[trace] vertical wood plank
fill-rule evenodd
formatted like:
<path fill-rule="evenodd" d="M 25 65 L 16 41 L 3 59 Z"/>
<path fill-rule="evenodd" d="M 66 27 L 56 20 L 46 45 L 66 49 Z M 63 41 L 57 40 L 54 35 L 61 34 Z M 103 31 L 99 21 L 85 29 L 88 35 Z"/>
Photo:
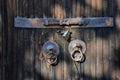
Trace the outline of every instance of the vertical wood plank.
<path fill-rule="evenodd" d="M 92 29 L 90 33 L 91 38 L 90 42 L 91 48 L 91 74 L 92 80 L 96 80 L 96 30 L 94 29 Z"/>
<path fill-rule="evenodd" d="M 10 0 L 9 0 L 6 2 L 7 6 L 7 13 L 8 17 L 7 20 L 8 27 L 7 25 L 8 29 L 7 27 L 8 33 L 8 42 L 7 40 L 8 44 L 7 43 L 8 48 L 7 59 L 8 64 L 7 68 L 8 66 L 7 70 L 8 68 L 8 78 L 11 80 L 13 79 L 13 73 L 11 73 L 14 69 L 13 68 L 14 56 L 13 49 L 14 45 L 13 47 L 14 43 L 14 39 L 13 41 L 14 35 L 13 37 L 14 32 L 13 27 L 14 17 L 14 13 L 15 7 L 14 6 L 14 2 Z"/>
<path fill-rule="evenodd" d="M 43 3 L 42 5 L 43 1 L 44 0 L 34 0 L 34 11 L 35 17 L 42 18 L 43 16 L 42 12 L 43 14 L 43 5 L 42 7 Z"/>
<path fill-rule="evenodd" d="M 112 64 L 113 60 L 112 62 L 112 56 L 114 56 L 115 52 L 114 48 L 115 50 L 115 30 L 110 29 L 110 32 L 111 34 L 108 39 L 109 39 L 109 48 L 108 61 L 109 66 L 108 69 L 108 80 L 114 80 L 112 77 L 113 74 L 111 73 L 114 71 L 113 62 Z M 120 78 L 119 72 L 118 75 Z M 116 56 L 116 58 L 120 58 L 118 57 Z M 120 72 L 120 70 L 117 71 Z M 119 77 L 118 79 L 120 79 Z"/>
<path fill-rule="evenodd" d="M 120 60 L 119 56 L 120 50 L 119 51 L 120 47 L 120 42 L 119 44 L 120 37 L 120 33 L 119 29 L 114 30 L 116 31 L 115 40 L 115 50 L 113 51 L 115 51 L 112 58 L 113 70 L 112 75 L 112 79 L 115 80 L 119 80 L 120 78 L 120 66 L 119 62 Z M 119 26 L 118 24 L 117 27 Z"/>
<path fill-rule="evenodd" d="M 117 52 L 115 52 L 116 47 L 115 36 L 116 35 L 115 32 L 117 30 L 113 29 L 110 29 L 110 32 L 111 34 L 109 38 L 109 52 L 110 52 L 108 56 L 110 57 L 108 57 L 109 65 L 109 78 L 107 78 L 113 80 L 112 74 L 113 76 L 112 72 L 114 71 L 114 68 L 112 56 L 115 56 L 113 55 Z M 117 2 L 113 0 L 109 0 L 109 13 L 110 11 L 109 16 L 111 16 L 115 18 L 115 11 L 114 13 L 115 6 L 115 2 Z M 115 57 L 118 58 L 120 57 Z M 120 73 L 120 70 L 119 71 Z M 119 73 L 118 72 L 118 74 L 119 74 Z"/>
<path fill-rule="evenodd" d="M 115 33 L 117 34 L 115 35 L 115 50 L 114 51 L 115 51 L 114 56 L 113 56 L 112 61 L 113 61 L 113 67 L 114 69 L 112 74 L 113 75 L 112 78 L 113 80 L 119 80 L 120 79 L 120 65 L 119 65 L 120 57 L 118 57 L 120 52 L 120 43 L 119 43 L 119 40 L 120 40 L 120 23 L 119 23 L 119 20 L 120 20 L 120 1 L 118 0 L 115 1 L 115 5 L 114 5 L 115 7 L 114 7 L 114 15 L 115 15 Z M 116 5 L 116 6 L 115 6 Z"/>
<path fill-rule="evenodd" d="M 101 38 L 97 38 L 96 42 L 96 46 L 97 52 L 96 50 L 97 56 L 96 55 L 97 59 L 96 70 L 96 74 L 97 80 L 102 80 L 102 75 L 103 77 L 102 70 L 102 39 Z M 102 31 L 101 30 L 97 30 L 96 36 L 97 35 L 98 36 L 102 36 Z"/>
<path fill-rule="evenodd" d="M 71 80 L 74 80 L 75 78 L 75 80 L 78 79 L 79 79 L 79 70 L 80 72 L 79 64 L 72 60 L 70 53 L 69 54 L 70 61 L 71 65 L 70 63 L 71 68 L 71 72 L 74 72 L 72 73 L 71 74 Z M 77 13 L 80 13 L 78 12 L 77 11 L 78 6 L 77 8 L 78 5 L 77 4 L 77 0 L 71 0 L 72 6 L 71 18 L 76 18 L 77 17 Z M 78 30 L 76 29 L 70 29 L 72 33 L 72 36 L 75 37 L 75 34 L 77 37 L 78 35 L 76 35 L 76 33 L 74 33 Z M 78 16 L 79 16 L 79 15 L 78 14 Z"/>
<path fill-rule="evenodd" d="M 17 79 L 17 75 L 18 73 L 17 73 L 17 52 L 19 52 L 19 51 L 17 51 L 18 50 L 18 46 L 17 46 L 18 33 L 17 33 L 17 30 L 15 28 L 12 29 L 14 30 L 14 34 L 13 34 L 13 41 L 14 41 L 14 44 L 13 44 L 13 80 L 16 80 L 16 79 L 19 80 L 19 79 Z M 13 8 L 14 10 L 13 10 L 13 19 L 14 19 L 14 17 L 16 17 L 17 14 L 17 7 L 16 6 L 17 6 L 17 1 L 16 0 L 13 0 Z M 14 26 L 13 26 L 14 27 Z"/>
<path fill-rule="evenodd" d="M 81 63 L 80 62 L 80 66 L 79 69 L 80 67 L 79 80 L 84 80 L 84 73 L 85 75 L 84 70 L 84 66 L 85 62 Z M 78 39 L 85 41 L 84 39 L 84 32 L 85 30 L 84 29 L 80 29 L 78 33 L 79 33 Z M 85 52 L 85 56 L 86 58 L 86 54 Z M 85 43 L 86 43 L 87 42 L 85 42 Z M 86 60 L 85 59 L 85 61 L 86 61 Z"/>
<path fill-rule="evenodd" d="M 43 77 L 43 79 L 49 79 L 49 73 L 48 72 L 49 70 L 47 65 L 45 59 L 41 61 L 40 60 L 41 69 L 40 67 L 41 73 L 41 74 Z M 47 0 L 43 0 L 42 3 L 42 10 L 43 10 L 42 14 L 43 16 L 41 17 L 45 18 L 49 17 L 47 15 L 48 8 L 47 10 L 48 7 L 48 3 Z M 43 44 L 42 45 L 48 40 L 48 37 L 45 30 L 46 29 L 42 30 L 41 37 L 41 41 L 39 41 Z M 42 46 L 41 49 L 42 51 Z M 41 53 L 40 52 L 40 54 L 41 54 Z"/>
<path fill-rule="evenodd" d="M 112 80 L 112 71 L 113 69 L 112 62 L 111 58 L 112 60 L 112 56 L 115 56 L 112 54 L 116 53 L 114 51 L 115 45 L 114 47 L 115 43 L 114 40 L 115 42 L 114 38 L 115 39 L 114 35 L 115 37 L 114 32 L 115 29 L 108 29 L 108 31 L 106 31 L 106 32 L 110 34 L 106 36 L 107 42 L 105 43 L 108 43 L 108 50 L 107 48 L 108 51 L 106 59 L 107 57 L 107 63 L 106 63 L 108 66 L 107 72 L 105 74 L 107 75 L 105 76 L 107 80 L 111 80 L 110 79 Z M 113 7 L 114 1 L 112 0 L 108 0 L 107 4 L 107 8 L 106 12 L 103 12 L 108 15 L 106 16 L 114 16 L 113 12 L 114 13 L 113 11 L 114 7 L 114 5 Z M 108 36 L 108 37 L 107 38 L 107 36 Z M 105 44 L 104 43 L 104 45 L 105 45 Z M 105 70 L 104 69 L 104 71 L 105 71 Z M 104 32 L 105 32 L 105 31 L 104 31 Z"/>
<path fill-rule="evenodd" d="M 89 32 L 90 40 L 88 40 L 88 41 L 90 45 L 91 46 L 87 48 L 90 48 L 91 53 L 90 51 L 91 54 L 90 55 L 90 61 L 91 59 L 90 64 L 90 69 L 91 67 L 90 74 L 92 74 L 88 76 L 90 76 L 92 80 L 96 80 L 96 29 L 92 28 L 94 29 L 90 29 L 90 34 Z M 93 6 L 95 2 L 92 0 L 87 0 L 88 5 L 89 3 L 89 8 L 88 6 L 89 11 L 88 15 L 91 17 L 93 17 L 95 13 L 95 9 L 96 8 L 90 7 L 90 5 Z"/>
<path fill-rule="evenodd" d="M 103 76 L 104 74 L 103 79 L 110 80 L 112 80 L 112 76 L 111 78 L 112 74 L 112 65 L 111 64 L 112 62 L 110 58 L 112 57 L 110 56 L 114 56 L 111 54 L 114 54 L 114 48 L 110 48 L 113 47 L 114 42 L 114 38 L 112 40 L 112 37 L 114 37 L 114 33 L 114 29 L 112 29 L 108 28 L 110 29 L 105 30 L 107 29 L 103 29 L 103 38 L 105 38 L 105 40 L 103 40 Z M 102 9 L 103 13 L 103 16 L 113 16 L 113 11 L 112 13 L 113 9 L 114 5 L 113 7 L 114 2 L 113 4 L 112 0 L 105 0 L 107 1 L 103 1 L 103 11 Z"/>
<path fill-rule="evenodd" d="M 107 74 L 109 74 L 107 73 L 108 67 L 109 65 L 108 65 L 108 60 L 107 60 L 108 54 L 109 54 L 109 46 L 108 46 L 109 45 L 107 37 L 106 37 L 108 34 L 107 34 L 108 33 L 108 29 L 107 30 L 106 29 L 103 29 L 102 33 L 103 32 L 103 37 L 106 37 L 106 39 L 105 40 L 103 40 L 103 46 L 102 47 L 103 47 L 103 66 L 102 67 L 103 67 L 102 73 L 103 72 L 103 79 L 108 79 L 109 76 Z M 107 10 L 107 4 L 106 1 L 102 1 L 102 16 L 106 16 L 107 15 L 106 10 Z M 106 74 L 107 73 L 107 74 Z"/>
<path fill-rule="evenodd" d="M 97 60 L 96 67 L 96 79 L 98 80 L 102 80 L 103 76 L 102 69 L 102 67 L 103 63 L 102 65 L 103 59 L 102 60 L 103 55 L 103 51 L 102 46 L 103 39 L 102 41 L 103 35 L 102 29 L 100 29 L 98 30 L 97 28 L 96 33 L 97 38 L 96 41 L 96 54 L 97 52 L 96 59 Z M 98 4 L 96 4 L 96 8 L 97 12 L 96 11 L 96 16 L 102 16 L 101 12 L 101 10 L 99 14 L 99 6 L 98 5 L 100 0 L 95 2 Z"/>
<path fill-rule="evenodd" d="M 42 45 L 42 35 L 41 37 L 42 30 L 36 30 L 35 37 L 35 79 L 33 80 L 45 79 L 44 76 L 41 75 L 43 75 L 41 71 L 42 67 L 41 69 L 42 62 L 39 57 L 41 53 Z M 44 66 L 45 66 L 45 65 L 44 64 Z"/>
<path fill-rule="evenodd" d="M 85 56 L 86 56 L 86 60 L 84 66 L 84 79 L 87 80 L 92 80 L 91 71 L 91 56 L 92 58 L 91 53 L 91 47 L 94 45 L 91 45 L 91 30 L 89 29 L 85 29 L 84 34 L 84 39 L 86 43 L 87 50 Z M 85 16 L 86 17 L 90 17 L 91 15 L 89 11 L 90 11 L 90 7 L 88 6 L 87 6 L 86 2 L 91 2 L 89 0 L 85 0 L 85 10 L 84 8 L 85 14 L 84 12 Z"/>
<path fill-rule="evenodd" d="M 71 16 L 72 8 L 71 10 L 72 4 L 72 0 L 65 0 L 65 13 L 67 14 L 65 14 L 67 18 L 70 18 Z"/>
<path fill-rule="evenodd" d="M 64 39 L 63 41 L 62 39 L 63 47 L 62 45 L 63 49 L 63 53 L 64 51 L 63 55 L 64 53 L 63 60 L 63 65 L 62 63 L 63 67 L 63 74 L 62 77 L 63 75 L 63 80 L 71 79 L 70 78 L 69 73 L 70 75 L 69 69 L 71 68 L 68 67 L 69 63 L 68 53 L 69 54 L 67 50 L 68 50 L 68 42 Z M 65 18 L 70 17 L 69 14 L 71 13 L 66 12 L 66 6 L 68 5 L 69 7 L 70 3 L 71 0 L 69 0 L 69 1 L 66 5 L 66 0 L 62 0 L 60 5 L 61 5 L 62 10 L 61 17 L 61 18 Z M 66 28 L 66 30 L 67 30 L 67 29 Z"/>
<path fill-rule="evenodd" d="M 16 70 L 17 68 L 16 73 L 16 79 L 19 80 L 23 79 L 24 80 L 23 74 L 24 76 L 23 72 L 23 68 L 24 64 L 23 63 L 24 57 L 23 52 L 24 54 L 24 48 L 23 37 L 24 39 L 23 34 L 24 34 L 23 30 L 20 29 L 15 31 L 16 35 L 14 36 L 16 39 L 15 38 L 16 42 L 15 40 L 16 44 L 15 48 L 16 46 L 15 50 L 16 48 L 15 53 L 16 57 L 15 55 L 16 61 Z"/>
<path fill-rule="evenodd" d="M 2 79 L 1 75 L 2 76 L 1 72 L 2 74 L 2 1 L 0 0 L 0 80 L 1 79 Z"/>
<path fill-rule="evenodd" d="M 75 1 L 77 2 L 76 5 L 76 11 L 77 9 L 76 14 L 77 12 L 76 16 L 79 17 L 80 17 L 80 15 L 81 9 L 80 11 L 81 5 L 80 0 Z"/>
<path fill-rule="evenodd" d="M 17 59 L 16 61 L 17 58 L 16 57 L 17 53 L 16 55 L 18 47 L 17 46 L 17 41 L 18 37 L 17 34 L 18 34 L 16 29 L 14 32 L 14 33 L 15 33 L 14 36 L 14 46 L 13 44 L 14 48 L 13 46 L 14 50 L 13 49 L 14 57 L 14 64 L 13 65 L 14 69 L 13 72 L 14 70 L 13 75 L 13 80 L 17 79 Z"/>
<path fill-rule="evenodd" d="M 63 40 L 61 36 L 56 33 L 55 36 L 56 42 L 59 44 L 60 48 L 60 53 L 59 58 L 58 56 L 59 61 L 57 65 L 58 66 L 54 66 L 56 67 L 55 70 L 55 77 L 56 75 L 55 79 L 58 80 L 63 80 L 63 73 L 64 75 L 63 68 L 64 57 L 63 46 Z"/>
<path fill-rule="evenodd" d="M 21 80 L 21 79 L 24 80 L 24 73 L 25 75 L 24 70 L 24 64 L 25 66 L 24 61 L 24 53 L 25 47 L 24 42 L 25 42 L 24 38 L 25 40 L 24 35 L 24 30 L 22 29 L 15 29 L 15 34 L 14 32 L 15 36 L 14 34 L 15 40 L 15 51 L 14 55 L 15 53 L 16 65 L 16 73 L 15 71 L 16 78 L 14 79 Z M 16 16 L 20 17 L 19 16 L 25 17 L 25 13 L 26 15 L 25 11 L 27 11 L 26 8 L 26 4 L 27 6 L 26 1 L 27 0 L 21 1 L 23 0 L 16 0 Z M 24 5 L 24 9 L 23 7 Z"/>
<path fill-rule="evenodd" d="M 79 4 L 80 10 L 80 17 L 83 17 L 85 12 L 84 9 L 85 9 L 85 5 L 84 0 L 79 0 L 79 2 L 80 6 Z M 84 70 L 84 64 L 86 63 L 80 63 L 80 73 L 79 80 L 84 80 L 84 73 L 85 75 Z M 79 29 L 79 34 L 78 39 L 80 39 L 84 41 L 84 31 L 86 30 L 82 29 Z M 85 56 L 86 58 L 86 54 L 85 52 Z"/>
<path fill-rule="evenodd" d="M 92 0 L 91 2 L 93 3 L 91 3 L 92 9 L 92 17 L 95 17 L 96 13 L 96 0 Z"/>
<path fill-rule="evenodd" d="M 42 40 L 42 30 L 44 29 L 35 29 L 35 46 L 34 44 L 35 50 L 34 52 L 35 60 L 34 66 L 35 64 L 34 69 L 34 80 L 38 80 L 43 79 L 41 80 L 47 79 L 43 76 L 42 72 L 42 69 L 44 69 L 40 66 L 42 66 L 42 62 L 39 57 L 40 56 L 43 43 L 42 42 L 43 38 Z M 34 10 L 35 14 L 34 12 L 35 15 L 34 16 L 38 18 L 43 18 L 43 0 L 34 0 Z M 37 5 L 39 6 L 36 6 Z"/>
<path fill-rule="evenodd" d="M 66 47 L 64 51 L 66 52 L 66 54 L 64 58 L 66 62 L 66 71 L 67 69 L 66 76 L 68 77 L 65 77 L 69 80 L 72 80 L 74 75 L 76 74 L 75 71 L 76 69 L 74 68 L 76 68 L 74 64 L 72 63 L 74 63 L 72 59 L 71 58 L 69 51 L 68 53 L 68 48 L 69 42 L 67 43 L 66 41 L 66 46 L 64 47 Z M 66 17 L 68 18 L 72 18 L 73 17 L 73 13 L 74 7 L 72 6 L 75 6 L 75 3 L 72 3 L 75 1 L 71 0 L 66 0 L 65 6 L 67 6 L 66 9 Z M 73 31 L 71 36 L 73 36 L 73 34 L 74 36 Z M 71 32 L 72 30 L 73 29 L 69 29 Z M 75 70 L 74 71 L 74 69 L 75 69 Z M 72 72 L 74 73 L 71 73 Z M 78 74 L 79 74 L 79 73 L 78 72 Z"/>
<path fill-rule="evenodd" d="M 55 33 L 55 38 L 54 36 L 55 41 L 59 44 L 60 48 L 60 54 L 58 58 L 59 58 L 59 61 L 56 67 L 55 65 L 56 68 L 55 69 L 55 77 L 56 75 L 55 79 L 58 80 L 70 80 L 70 78 L 69 74 L 71 73 L 70 68 L 69 58 L 68 57 L 69 53 L 67 51 L 67 47 L 68 43 L 67 42 L 62 36 L 57 33 Z M 61 16 L 62 16 L 62 15 L 61 14 Z"/>
<path fill-rule="evenodd" d="M 35 64 L 34 59 L 34 30 L 32 29 L 25 29 L 24 32 L 24 37 L 26 40 L 25 44 L 23 45 L 25 45 L 24 56 L 24 80 L 29 80 L 27 79 L 31 80 L 34 80 L 34 62 Z M 25 7 L 27 9 L 24 9 L 24 6 L 23 8 L 24 10 L 28 10 L 24 12 L 26 13 L 22 15 L 24 15 L 24 16 L 31 17 L 35 17 L 34 14 L 34 1 L 33 0 L 31 1 L 32 0 L 27 0 L 25 5 L 28 5 Z M 27 15 L 25 15 L 26 14 L 27 12 Z M 23 2 L 22 4 L 24 4 Z"/>
<path fill-rule="evenodd" d="M 77 10 L 76 2 L 77 4 L 76 0 L 72 0 L 72 16 L 70 17 L 75 18 L 76 16 L 76 8 Z"/>
<path fill-rule="evenodd" d="M 16 43 L 17 48 L 16 46 L 18 53 L 19 54 L 15 53 L 16 55 L 17 68 L 16 72 L 17 70 L 16 75 L 17 80 L 22 80 L 20 79 L 24 80 L 25 74 L 26 74 L 25 71 L 25 57 L 26 43 L 25 45 L 26 41 L 26 37 L 23 35 L 26 34 L 24 30 L 25 29 L 16 29 L 16 35 L 18 36 L 17 39 L 17 45 Z M 19 16 L 26 17 L 27 14 L 28 16 L 27 12 L 28 14 L 27 5 L 28 7 L 27 0 L 22 1 L 24 0 L 18 0 L 16 1 L 17 5 L 16 8 L 17 6 L 17 15 L 15 16 Z"/>
<path fill-rule="evenodd" d="M 66 67 L 66 62 L 63 60 L 65 60 L 64 57 L 65 57 L 64 53 L 66 54 L 65 50 L 64 52 L 65 45 L 67 43 L 64 43 L 64 40 L 60 35 L 56 34 L 56 38 L 54 38 L 58 40 L 56 40 L 60 47 L 60 50 L 59 61 L 58 65 L 56 67 L 56 72 L 55 70 L 56 78 L 58 80 L 64 80 L 66 75 L 67 70 Z M 64 14 L 64 0 L 59 1 L 61 0 L 55 0 L 55 18 L 64 18 L 65 17 Z"/>
<path fill-rule="evenodd" d="M 1 14 L 2 12 L 2 21 L 3 33 L 3 37 L 2 35 L 3 39 L 2 50 L 3 50 L 2 57 L 2 80 L 6 80 L 7 77 L 8 79 L 8 73 L 6 73 L 7 69 L 6 70 L 7 66 L 7 38 L 8 40 L 7 36 L 7 32 L 8 34 L 7 29 L 7 21 L 6 23 L 7 19 L 7 9 L 6 5 L 7 7 L 6 0 L 0 0 L 2 1 L 1 6 L 2 4 L 1 12 L 2 10 Z"/>

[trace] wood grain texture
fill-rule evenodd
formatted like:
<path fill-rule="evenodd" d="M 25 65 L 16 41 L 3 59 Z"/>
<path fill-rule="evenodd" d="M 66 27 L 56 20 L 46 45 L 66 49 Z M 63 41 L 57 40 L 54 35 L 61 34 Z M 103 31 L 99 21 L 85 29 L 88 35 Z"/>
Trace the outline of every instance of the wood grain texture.
<path fill-rule="evenodd" d="M 120 14 L 120 5 L 119 0 L 0 0 L 1 7 L 0 8 L 1 13 L 0 14 L 0 28 L 2 28 L 2 45 L 2 52 L 0 57 L 2 57 L 0 67 L 2 68 L 1 73 L 1 77 L 0 75 L 1 80 L 41 80 L 39 79 L 46 80 L 119 80 L 120 78 L 120 64 L 119 66 L 120 58 L 119 56 L 120 50 L 119 51 L 120 46 L 119 42 L 120 38 L 120 28 L 119 23 L 120 17 L 119 12 Z M 61 36 L 56 33 L 57 29 L 30 29 L 18 28 L 14 28 L 13 21 L 15 16 L 23 17 L 36 18 L 65 18 L 98 17 L 114 17 L 115 23 L 115 28 L 100 28 L 74 29 L 70 29 L 71 32 L 72 30 L 72 37 L 83 40 L 86 44 L 87 46 L 87 50 L 85 54 L 86 58 L 85 62 L 83 63 L 78 63 L 73 61 L 70 56 L 67 49 L 69 43 Z M 56 66 L 47 66 L 45 59 L 41 60 L 39 58 L 42 46 L 48 40 L 56 41 L 59 44 L 60 48 L 60 55 L 58 56 L 59 62 Z"/>
<path fill-rule="evenodd" d="M 2 71 L 2 76 L 1 76 L 2 78 L 0 79 L 5 80 L 7 76 L 7 75 L 4 74 L 6 73 L 6 54 L 7 54 L 7 24 L 5 24 L 6 23 L 6 19 L 8 18 L 5 15 L 7 15 L 7 10 L 6 10 L 6 1 L 3 0 L 1 0 L 2 29 L 3 28 L 3 36 L 2 37 L 3 38 L 3 42 L 2 42 L 3 44 L 2 44 L 2 50 L 4 51 L 2 52 L 2 58 L 1 59 L 2 59 L 2 68 L 1 68 L 2 70 L 1 71 Z M 5 26 L 6 26 L 6 27 Z M 5 33 L 6 32 L 6 33 Z M 4 50 L 3 49 L 4 49 Z"/>
<path fill-rule="evenodd" d="M 0 80 L 2 77 L 1 78 L 2 74 L 1 75 L 2 71 L 2 8 L 1 4 L 2 6 L 2 1 L 0 1 Z"/>

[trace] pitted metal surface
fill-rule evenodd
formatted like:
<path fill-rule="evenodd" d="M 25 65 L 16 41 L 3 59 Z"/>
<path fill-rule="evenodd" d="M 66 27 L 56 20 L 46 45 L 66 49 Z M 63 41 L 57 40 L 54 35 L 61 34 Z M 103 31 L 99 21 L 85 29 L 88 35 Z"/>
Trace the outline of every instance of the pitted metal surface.
<path fill-rule="evenodd" d="M 85 53 L 86 49 L 86 47 L 85 42 L 84 42 L 80 40 L 76 39 L 76 40 L 71 41 L 68 46 L 68 50 L 70 54 L 72 59 L 75 61 L 82 61 L 83 57 L 84 57 L 83 54 Z"/>
<path fill-rule="evenodd" d="M 30 28 L 60 28 L 64 26 L 66 29 L 68 26 L 72 28 L 77 27 L 113 27 L 113 22 L 114 24 L 113 17 L 100 17 L 86 18 L 68 18 L 62 19 L 48 18 L 30 18 L 20 17 L 16 17 L 14 20 L 14 25 L 15 27 Z"/>
<path fill-rule="evenodd" d="M 70 53 L 72 52 L 74 48 L 78 46 L 80 48 L 81 48 L 82 53 L 84 54 L 86 50 L 86 46 L 85 42 L 84 42 L 81 40 L 75 39 L 77 40 L 74 40 L 69 43 L 68 50 Z"/>
<path fill-rule="evenodd" d="M 57 43 L 52 41 L 49 41 L 45 42 L 45 43 L 42 48 L 42 51 L 44 56 L 49 64 L 53 64 L 57 62 L 57 57 L 59 54 L 59 47 Z"/>

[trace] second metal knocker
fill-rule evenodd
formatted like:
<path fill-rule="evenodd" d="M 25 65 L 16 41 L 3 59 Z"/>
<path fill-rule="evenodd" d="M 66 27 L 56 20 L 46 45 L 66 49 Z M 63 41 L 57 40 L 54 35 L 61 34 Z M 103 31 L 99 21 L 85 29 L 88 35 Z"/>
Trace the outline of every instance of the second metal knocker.
<path fill-rule="evenodd" d="M 68 30 L 67 31 L 61 30 L 63 31 L 59 30 L 58 33 L 64 37 L 69 43 L 68 48 L 68 50 L 72 59 L 73 60 L 79 62 L 84 62 L 85 58 L 84 52 L 85 54 L 86 51 L 86 45 L 84 41 L 77 39 L 72 40 L 71 34 L 73 33 Z"/>
<path fill-rule="evenodd" d="M 73 40 L 69 43 L 68 48 L 68 50 L 72 59 L 75 61 L 82 62 L 86 59 L 85 58 L 84 54 L 86 50 L 86 47 L 85 42 L 81 41 L 83 40 L 76 39 L 74 40 Z"/>

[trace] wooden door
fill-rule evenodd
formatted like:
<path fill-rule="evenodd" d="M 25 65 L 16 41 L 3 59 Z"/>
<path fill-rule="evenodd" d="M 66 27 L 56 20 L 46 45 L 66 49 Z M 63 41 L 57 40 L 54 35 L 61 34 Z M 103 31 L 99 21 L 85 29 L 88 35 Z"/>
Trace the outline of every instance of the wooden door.
<path fill-rule="evenodd" d="M 1 77 L 2 79 L 0 80 L 120 80 L 120 64 L 119 66 L 120 58 L 120 49 L 119 51 L 120 45 L 119 41 L 120 39 L 120 27 L 119 23 L 120 17 L 120 7 L 119 5 L 120 1 L 118 0 L 0 0 L 2 5 L 0 9 L 1 11 L 2 18 L 2 23 L 0 26 L 2 25 L 3 34 L 1 35 L 3 36 L 2 43 L 3 43 L 2 50 L 1 60 L 2 64 L 1 69 L 2 67 L 1 73 L 2 73 Z M 35 29 L 15 28 L 14 25 L 14 18 L 18 16 L 19 17 L 40 18 L 65 18 L 98 17 L 113 17 L 115 22 L 114 28 L 81 28 L 71 29 L 72 33 L 72 37 L 73 36 L 78 39 L 84 40 L 87 46 L 87 50 L 85 54 L 86 55 L 86 59 L 84 63 L 78 63 L 73 61 L 70 56 L 68 52 L 67 47 L 69 43 L 63 38 L 55 32 L 59 29 Z M 60 50 L 59 63 L 55 66 L 47 66 L 45 60 L 40 60 L 41 49 L 44 42 L 48 41 L 49 40 L 56 41 L 59 45 L 60 46 Z"/>

